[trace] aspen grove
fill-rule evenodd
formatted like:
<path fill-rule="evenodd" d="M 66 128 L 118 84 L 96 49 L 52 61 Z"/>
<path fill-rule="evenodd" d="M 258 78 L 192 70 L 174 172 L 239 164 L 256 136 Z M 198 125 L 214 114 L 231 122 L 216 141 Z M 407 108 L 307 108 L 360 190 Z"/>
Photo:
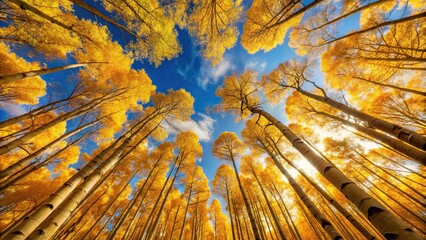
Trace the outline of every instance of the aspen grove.
<path fill-rule="evenodd" d="M 418 240 L 426 238 L 426 3 L 422 0 L 280 0 L 2 0 L 0 4 L 0 239 L 84 239 L 205 240 L 364 239 Z"/>

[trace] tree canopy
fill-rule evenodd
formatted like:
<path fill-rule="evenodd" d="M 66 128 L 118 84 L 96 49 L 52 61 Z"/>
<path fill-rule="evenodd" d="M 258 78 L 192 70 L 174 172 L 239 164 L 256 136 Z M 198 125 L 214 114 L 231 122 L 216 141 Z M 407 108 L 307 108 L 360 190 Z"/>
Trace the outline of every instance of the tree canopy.
<path fill-rule="evenodd" d="M 235 0 L 8 0 L 0 2 L 0 239 L 135 239 L 200 240 L 367 239 L 418 240 L 426 238 L 425 208 L 426 204 L 426 30 L 426 3 L 420 0 L 299 1 Z"/>

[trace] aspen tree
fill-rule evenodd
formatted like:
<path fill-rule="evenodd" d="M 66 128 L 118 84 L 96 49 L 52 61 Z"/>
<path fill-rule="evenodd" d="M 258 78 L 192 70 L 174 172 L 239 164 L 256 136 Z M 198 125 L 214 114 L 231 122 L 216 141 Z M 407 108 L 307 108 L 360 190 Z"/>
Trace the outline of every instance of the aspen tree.
<path fill-rule="evenodd" d="M 296 91 L 291 94 L 287 100 L 289 104 L 286 108 L 287 113 L 291 116 L 298 116 L 302 118 L 302 114 L 305 118 L 307 114 L 312 114 L 318 116 L 322 116 L 334 122 L 340 123 L 345 126 L 353 128 L 361 133 L 371 137 L 390 147 L 412 159 L 415 161 L 422 162 L 422 159 L 426 158 L 426 152 L 418 149 L 407 144 L 395 138 L 389 136 L 383 133 L 373 129 L 367 127 L 359 123 L 338 115 L 339 113 L 334 109 L 328 106 L 324 106 L 323 104 L 314 104 L 317 102 L 312 102 L 308 100 L 301 94 Z"/>
<path fill-rule="evenodd" d="M 400 220 L 393 215 L 381 204 L 370 196 L 344 175 L 338 169 L 326 162 L 323 158 L 313 151 L 292 131 L 277 119 L 270 114 L 259 107 L 259 103 L 254 82 L 256 77 L 255 73 L 249 71 L 238 77 L 234 75 L 226 78 L 223 85 L 216 90 L 216 94 L 222 98 L 222 104 L 217 106 L 217 110 L 227 111 L 244 117 L 252 113 L 262 116 L 274 125 L 311 164 L 327 179 L 337 188 L 366 215 L 372 224 L 386 237 L 393 237 L 402 239 L 406 238 L 417 239 L 421 238 L 417 235 Z"/>
<path fill-rule="evenodd" d="M 39 156 L 45 151 L 50 148 L 54 145 L 72 136 L 89 127 L 91 127 L 103 120 L 101 119 L 97 119 L 99 120 L 96 120 L 78 127 L 75 129 L 53 140 L 53 141 L 34 152 L 30 154 L 26 157 L 0 171 L 0 179 L 5 178 L 13 174 L 17 170 L 22 168 L 26 165 L 30 163 L 30 161 Z"/>
<path fill-rule="evenodd" d="M 242 10 L 241 1 L 227 0 L 210 1 L 202 0 L 197 0 L 192 2 L 194 5 L 193 9 L 188 18 L 188 29 L 190 33 L 197 40 L 196 42 L 201 48 L 202 53 L 205 59 L 209 60 L 213 66 L 222 61 L 225 51 L 233 47 L 238 38 L 238 30 L 236 26 L 239 16 Z"/>
<path fill-rule="evenodd" d="M 174 116 L 183 120 L 189 118 L 192 111 L 192 106 L 193 100 L 191 96 L 182 90 L 177 91 L 169 91 L 169 95 L 165 96 L 165 100 L 170 99 L 170 105 L 163 106 L 164 109 L 160 108 L 160 114 L 157 121 L 152 124 L 153 119 L 158 116 L 154 115 L 147 115 L 142 121 L 144 124 L 136 128 L 135 132 L 130 135 L 118 148 L 91 173 L 86 177 L 82 183 L 60 204 L 58 209 L 49 216 L 49 219 L 45 220 L 40 226 L 38 232 L 33 232 L 33 237 L 45 237 L 53 234 L 56 230 L 66 219 L 68 211 L 75 208 L 85 192 L 91 189 L 101 176 L 107 172 L 113 165 L 117 164 L 121 160 L 120 157 L 125 149 L 137 136 L 140 131 L 145 130 L 142 134 L 142 138 L 146 138 L 150 136 L 152 132 L 154 132 L 165 118 L 168 117 Z M 148 129 L 143 128 L 148 124 Z M 153 126 L 149 126 L 150 122 Z"/>
<path fill-rule="evenodd" d="M 272 215 L 274 222 L 275 225 L 278 230 L 281 239 L 286 239 L 285 235 L 281 227 L 281 225 L 278 218 L 277 219 L 277 215 L 273 209 L 270 202 L 267 197 L 266 193 L 262 185 L 256 172 L 257 168 L 259 172 L 260 169 L 261 171 L 261 168 L 258 163 L 254 162 L 254 159 L 248 156 L 243 156 L 242 161 L 241 168 L 243 172 L 245 170 L 251 172 L 255 178 L 261 190 L 263 196 L 266 202 L 271 215 Z"/>
<path fill-rule="evenodd" d="M 231 191 L 235 184 L 235 182 L 232 177 L 233 175 L 233 171 L 231 167 L 225 164 L 224 164 L 220 166 L 219 166 L 217 170 L 214 178 L 212 182 L 213 190 L 214 193 L 218 194 L 223 198 L 226 200 L 230 221 L 231 226 L 232 239 L 237 239 L 236 232 L 235 234 L 235 230 L 234 215 L 237 214 L 232 211 L 231 198 L 232 200 Z"/>
<path fill-rule="evenodd" d="M 220 239 L 227 239 L 228 234 L 228 219 L 226 215 L 222 212 L 222 207 L 219 200 L 215 199 L 211 202 L 210 206 L 209 213 L 210 218 L 213 223 L 214 234 L 214 238 L 215 240 Z"/>
<path fill-rule="evenodd" d="M 40 76 L 46 74 L 52 73 L 63 70 L 77 68 L 82 67 L 87 65 L 85 64 L 81 64 L 75 63 L 77 64 L 72 64 L 46 69 L 42 69 L 24 72 L 6 75 L 4 76 L 0 76 L 0 84 L 4 84 L 12 82 L 31 77 Z"/>
<path fill-rule="evenodd" d="M 166 192 L 163 200 L 158 210 L 159 211 L 152 225 L 152 226 L 147 235 L 147 239 L 153 239 L 155 231 L 156 231 L 166 202 L 172 188 L 173 188 L 173 184 L 176 180 L 178 174 L 181 169 L 186 170 L 193 168 L 197 156 L 202 156 L 202 150 L 201 146 L 198 142 L 198 136 L 191 132 L 182 132 L 177 136 L 175 141 L 175 145 L 178 151 L 178 154 L 175 161 L 176 169 L 173 175 L 170 186 Z"/>
<path fill-rule="evenodd" d="M 223 132 L 214 143 L 212 148 L 213 156 L 217 157 L 226 161 L 230 161 L 232 163 L 242 197 L 249 216 L 251 227 L 253 231 L 255 240 L 259 240 L 260 238 L 259 230 L 257 226 L 254 218 L 253 211 L 250 206 L 246 194 L 243 189 L 243 188 L 238 172 L 235 162 L 240 155 L 244 152 L 245 148 L 244 144 L 240 141 L 235 133 L 229 132 Z"/>
<path fill-rule="evenodd" d="M 266 75 L 262 78 L 268 98 L 272 100 L 279 101 L 279 96 L 282 96 L 289 89 L 294 89 L 305 96 L 328 105 L 340 111 L 366 122 L 371 126 L 391 135 L 396 138 L 422 150 L 426 150 L 426 138 L 415 132 L 408 129 L 367 114 L 347 105 L 334 100 L 328 96 L 324 89 L 317 87 L 315 83 L 308 79 L 309 75 L 308 71 L 309 65 L 307 61 L 299 62 L 294 60 L 282 64 L 274 71 L 270 74 Z M 318 95 L 302 89 L 305 82 L 311 83 L 321 91 L 322 95 Z M 418 159 L 422 162 L 426 161 L 423 159 Z"/>
<path fill-rule="evenodd" d="M 88 112 L 106 102 L 120 96 L 123 92 L 117 91 L 118 92 L 113 92 L 100 97 L 93 100 L 79 107 L 59 116 L 51 121 L 36 129 L 32 131 L 27 133 L 21 137 L 1 146 L 0 147 L 0 155 L 4 154 L 14 149 L 20 145 L 26 142 L 39 134 L 43 131 L 60 123 L 77 117 Z"/>
<path fill-rule="evenodd" d="M 81 181 L 87 185 L 87 189 L 90 189 L 102 175 L 112 167 L 118 161 L 125 148 L 136 136 L 133 131 L 142 131 L 145 125 L 150 126 L 150 130 L 146 130 L 144 137 L 149 136 L 152 132 L 156 130 L 158 126 L 165 117 L 188 118 L 192 113 L 193 98 L 186 92 L 182 90 L 170 91 L 168 95 L 160 93 L 153 96 L 154 108 L 147 112 L 147 116 L 144 117 L 142 121 L 137 124 L 128 132 L 123 135 L 112 144 L 84 167 L 65 184 L 62 188 L 58 190 L 56 194 L 46 201 L 46 204 L 42 206 L 15 229 L 21 229 L 24 231 L 16 230 L 10 233 L 16 237 L 24 237 L 42 222 L 63 201 L 65 197 L 72 193 Z M 98 170 L 91 176 L 95 177 L 92 180 L 84 182 L 83 179 L 87 178 L 94 170 Z M 58 218 L 63 212 L 57 210 Z M 75 197 L 80 198 L 85 195 L 75 195 Z M 71 200 L 73 198 L 68 198 L 69 203 Z M 66 219 L 60 218 L 62 222 Z M 121 146 L 116 149 L 113 149 L 117 146 Z M 111 156 L 107 157 L 109 153 Z M 54 232 L 49 233 L 53 234 Z"/>

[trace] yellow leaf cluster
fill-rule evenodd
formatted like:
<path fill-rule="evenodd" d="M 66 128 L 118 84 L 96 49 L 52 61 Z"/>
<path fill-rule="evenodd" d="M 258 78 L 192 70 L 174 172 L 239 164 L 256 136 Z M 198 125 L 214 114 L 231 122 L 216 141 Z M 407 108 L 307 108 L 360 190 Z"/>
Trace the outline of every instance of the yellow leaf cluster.
<path fill-rule="evenodd" d="M 175 29 L 175 21 L 167 16 L 163 8 L 157 0 L 142 1 L 140 0 L 128 0 L 124 1 L 114 0 L 103 1 L 103 4 L 107 11 L 118 13 L 129 29 L 137 36 L 136 40 L 128 44 L 128 49 L 132 51 L 136 59 L 140 59 L 147 58 L 157 66 L 165 59 L 172 59 L 182 50 L 177 39 L 177 33 Z"/>
<path fill-rule="evenodd" d="M 46 94 L 46 83 L 41 78 L 37 76 L 24 79 L 17 81 L 2 84 L 0 80 L 0 98 L 10 99 L 14 102 L 20 104 L 37 104 L 40 98 Z M 18 56 L 9 49 L 5 44 L 0 42 L 0 76 L 3 76 L 33 70 L 40 69 L 40 64 L 36 62 L 28 62 L 24 59 Z"/>
<path fill-rule="evenodd" d="M 202 50 L 203 56 L 214 65 L 218 64 L 222 60 L 224 52 L 228 49 L 232 48 L 237 40 L 238 30 L 236 26 L 242 7 L 240 6 L 241 0 L 234 1 L 232 0 L 219 0 L 215 1 L 199 0 L 193 1 L 194 7 L 189 17 L 188 29 L 191 35 L 195 37 Z"/>
<path fill-rule="evenodd" d="M 243 119 L 247 117 L 252 113 L 246 108 L 249 106 L 257 106 L 261 102 L 257 92 L 257 88 L 256 81 L 257 73 L 253 71 L 247 71 L 240 75 L 241 76 L 233 75 L 229 76 L 224 79 L 222 86 L 219 86 L 216 91 L 216 96 L 222 97 L 222 103 L 217 107 L 219 111 L 229 111 L 233 114 L 237 116 L 236 120 Z"/>
<path fill-rule="evenodd" d="M 287 7 L 289 6 L 293 9 L 297 9 L 297 6 L 300 6 L 299 3 L 291 3 L 291 1 L 258 0 L 254 0 L 251 6 L 246 13 L 247 16 L 247 20 L 244 25 L 243 33 L 241 39 L 241 43 L 246 50 L 250 53 L 254 53 L 260 50 L 264 50 L 266 52 L 271 50 L 284 42 L 285 36 L 289 28 L 298 24 L 302 20 L 303 14 L 296 16 L 289 20 L 285 19 L 295 11 L 288 11 Z"/>

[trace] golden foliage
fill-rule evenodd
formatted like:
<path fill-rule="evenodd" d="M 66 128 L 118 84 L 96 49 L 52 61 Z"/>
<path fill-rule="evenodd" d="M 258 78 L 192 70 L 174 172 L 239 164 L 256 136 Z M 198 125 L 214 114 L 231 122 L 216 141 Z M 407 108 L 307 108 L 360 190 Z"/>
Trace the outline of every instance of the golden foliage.
<path fill-rule="evenodd" d="M 264 50 L 266 52 L 271 50 L 284 42 L 285 35 L 290 27 L 297 25 L 301 20 L 304 14 L 300 14 L 290 19 L 285 19 L 293 13 L 302 5 L 296 1 L 284 1 L 262 0 L 254 0 L 251 6 L 246 13 L 247 17 L 247 21 L 245 22 L 241 42 L 244 48 L 250 53 L 254 53 L 260 50 Z"/>
<path fill-rule="evenodd" d="M 6 100 L 10 100 L 15 103 L 20 104 L 36 104 L 39 102 L 39 98 L 46 94 L 46 83 L 38 76 L 36 76 L 9 83 L 1 83 L 0 79 L 0 99 Z M 10 51 L 9 47 L 5 43 L 0 42 L 0 59 L 2 59 L 0 62 L 0 76 L 3 76 L 33 70 L 40 69 L 40 64 L 36 62 L 28 62 L 24 59 L 18 56 L 14 53 Z"/>
<path fill-rule="evenodd" d="M 222 60 L 224 52 L 228 49 L 232 48 L 237 40 L 238 32 L 236 24 L 239 18 L 242 9 L 241 5 L 241 0 L 218 0 L 214 1 L 200 0 L 193 1 L 194 7 L 188 19 L 188 29 L 191 35 L 197 39 L 197 42 L 201 47 L 204 58 L 210 61 L 212 65 L 216 65 Z"/>
<path fill-rule="evenodd" d="M 251 114 L 247 107 L 257 106 L 260 101 L 257 90 L 256 80 L 257 74 L 252 71 L 247 71 L 239 76 L 235 75 L 229 76 L 225 78 L 221 86 L 216 89 L 216 95 L 222 98 L 221 104 L 216 106 L 218 111 L 228 111 L 237 116 L 236 120 L 242 119 L 247 117 Z"/>

